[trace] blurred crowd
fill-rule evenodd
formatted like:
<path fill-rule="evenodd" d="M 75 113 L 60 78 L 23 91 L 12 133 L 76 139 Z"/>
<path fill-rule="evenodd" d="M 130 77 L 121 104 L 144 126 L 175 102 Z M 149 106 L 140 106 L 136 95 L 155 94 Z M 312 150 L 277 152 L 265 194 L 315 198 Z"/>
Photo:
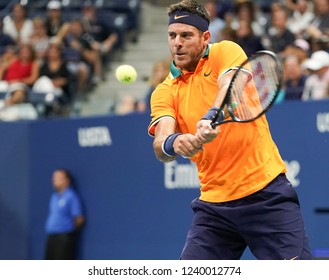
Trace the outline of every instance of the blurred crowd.
<path fill-rule="evenodd" d="M 111 62 L 124 48 L 123 36 L 122 31 L 114 25 L 109 13 L 104 13 L 100 16 L 101 9 L 91 1 L 78 1 L 76 6 L 72 6 L 69 14 L 67 6 L 65 17 L 62 1 L 32 1 L 30 6 L 19 1 L 12 4 L 8 13 L 1 16 L 0 24 L 0 119 L 9 120 L 13 119 L 58 116 L 69 116 L 72 112 L 74 103 L 78 100 L 87 100 L 94 88 L 98 86 L 100 82 L 106 79 L 106 73 L 110 68 Z M 39 3 L 38 10 L 32 5 Z"/>
<path fill-rule="evenodd" d="M 0 95 L 0 120 L 16 104 L 24 104 L 22 112 L 23 116 L 68 116 L 72 111 L 72 105 L 76 99 L 88 99 L 88 95 L 106 76 L 106 72 L 110 67 L 111 61 L 123 47 L 122 34 L 100 16 L 102 9 L 90 1 L 79 2 L 79 9 L 75 14 L 65 18 L 62 14 L 62 2 L 51 0 L 47 4 L 45 13 L 32 15 L 29 11 L 27 5 L 14 4 L 10 12 L 0 20 Z M 239 44 L 245 51 L 248 56 L 260 50 L 270 50 L 278 54 L 283 63 L 284 80 L 279 102 L 290 100 L 319 100 L 329 98 L 329 0 L 234 0 L 204 0 L 211 19 L 209 29 L 211 33 L 211 43 L 223 40 L 231 40 Z M 149 99 L 154 88 L 168 76 L 170 58 L 156 61 L 147 81 L 150 85 L 143 101 L 136 101 L 133 96 L 124 97 L 115 112 L 121 114 L 149 111 Z M 44 106 L 27 106 L 33 103 L 31 99 Z M 13 117 L 9 114 L 8 120 Z"/>
<path fill-rule="evenodd" d="M 282 61 L 284 72 L 283 88 L 278 103 L 287 100 L 321 100 L 329 97 L 329 0 L 297 0 L 263 1 L 237 0 L 233 1 L 209 0 L 205 2 L 209 11 L 216 11 L 210 13 L 212 20 L 210 24 L 213 42 L 228 39 L 236 42 L 243 48 L 248 56 L 260 50 L 265 49 L 275 52 Z"/>

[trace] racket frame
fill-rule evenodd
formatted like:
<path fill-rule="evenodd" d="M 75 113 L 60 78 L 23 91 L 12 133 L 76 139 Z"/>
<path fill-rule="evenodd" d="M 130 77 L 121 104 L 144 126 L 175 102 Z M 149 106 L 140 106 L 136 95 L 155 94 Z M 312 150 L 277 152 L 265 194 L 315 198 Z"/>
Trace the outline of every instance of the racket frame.
<path fill-rule="evenodd" d="M 218 115 L 223 113 L 221 111 L 225 111 L 225 106 L 227 109 L 227 111 L 231 118 L 227 120 L 224 119 L 220 121 L 213 121 L 210 125 L 214 128 L 219 125 L 231 122 L 235 122 L 244 123 L 251 122 L 255 120 L 265 114 L 275 102 L 280 92 L 282 87 L 283 75 L 283 70 L 282 63 L 274 52 L 266 50 L 262 50 L 257 52 L 253 55 L 247 58 L 241 65 L 236 68 L 238 69 L 233 69 L 235 72 L 231 80 L 224 99 L 215 119 L 216 120 Z M 269 104 L 263 111 L 253 118 L 245 120 L 242 120 L 236 117 L 232 108 L 231 95 L 232 88 L 237 77 L 241 71 L 249 71 L 244 69 L 244 66 L 248 63 L 253 60 L 257 57 L 263 55 L 268 55 L 272 57 L 278 70 L 278 82 L 276 86 L 276 90 L 274 94 L 274 97 Z"/>

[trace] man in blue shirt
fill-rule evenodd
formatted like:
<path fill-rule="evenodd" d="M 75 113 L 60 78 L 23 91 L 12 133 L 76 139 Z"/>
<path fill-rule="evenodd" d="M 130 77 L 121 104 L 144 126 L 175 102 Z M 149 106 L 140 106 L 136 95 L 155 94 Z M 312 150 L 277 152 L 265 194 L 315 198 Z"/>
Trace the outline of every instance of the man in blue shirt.
<path fill-rule="evenodd" d="M 81 200 L 71 185 L 72 179 L 68 170 L 64 169 L 58 169 L 53 172 L 52 181 L 55 191 L 51 197 L 49 205 L 49 211 L 45 227 L 48 235 L 46 247 L 46 253 L 45 258 L 49 260 L 62 260 L 75 259 L 75 250 L 76 234 L 83 224 L 85 219 L 82 210 Z"/>

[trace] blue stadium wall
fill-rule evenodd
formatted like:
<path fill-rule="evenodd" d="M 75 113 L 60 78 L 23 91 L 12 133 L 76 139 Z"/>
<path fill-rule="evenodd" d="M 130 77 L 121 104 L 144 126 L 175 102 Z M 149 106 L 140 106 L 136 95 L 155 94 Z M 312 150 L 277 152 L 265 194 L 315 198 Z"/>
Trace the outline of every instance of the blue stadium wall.
<path fill-rule="evenodd" d="M 80 259 L 99 260 L 109 260 L 178 259 L 185 240 L 185 236 L 192 218 L 190 203 L 199 193 L 195 167 L 186 159 L 181 158 L 172 163 L 162 164 L 156 160 L 152 148 L 152 138 L 146 134 L 149 116 L 142 114 L 133 114 L 126 116 L 110 116 L 61 120 L 41 120 L 30 122 L 0 123 L 0 259 L 43 259 L 46 238 L 44 226 L 48 208 L 48 202 L 52 190 L 51 177 L 53 170 L 58 167 L 70 168 L 75 178 L 75 185 L 82 198 L 87 220 L 79 238 L 78 255 Z M 288 176 L 298 192 L 312 249 L 318 257 L 328 257 L 329 235 L 329 101 L 304 103 L 294 102 L 278 104 L 267 115 L 273 136 L 288 167 Z M 254 259 L 250 252 L 245 252 L 243 259 Z"/>

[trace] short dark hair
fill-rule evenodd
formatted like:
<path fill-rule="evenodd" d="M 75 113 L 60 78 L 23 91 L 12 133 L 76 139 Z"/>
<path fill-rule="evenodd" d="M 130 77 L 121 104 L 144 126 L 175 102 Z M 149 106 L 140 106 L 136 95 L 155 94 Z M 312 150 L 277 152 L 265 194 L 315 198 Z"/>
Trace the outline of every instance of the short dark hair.
<path fill-rule="evenodd" d="M 208 12 L 203 5 L 198 2 L 194 0 L 183 0 L 183 1 L 173 4 L 168 7 L 168 15 L 171 16 L 174 12 L 179 11 L 185 11 L 198 15 L 203 18 L 207 20 L 208 24 L 210 22 L 210 18 Z"/>

